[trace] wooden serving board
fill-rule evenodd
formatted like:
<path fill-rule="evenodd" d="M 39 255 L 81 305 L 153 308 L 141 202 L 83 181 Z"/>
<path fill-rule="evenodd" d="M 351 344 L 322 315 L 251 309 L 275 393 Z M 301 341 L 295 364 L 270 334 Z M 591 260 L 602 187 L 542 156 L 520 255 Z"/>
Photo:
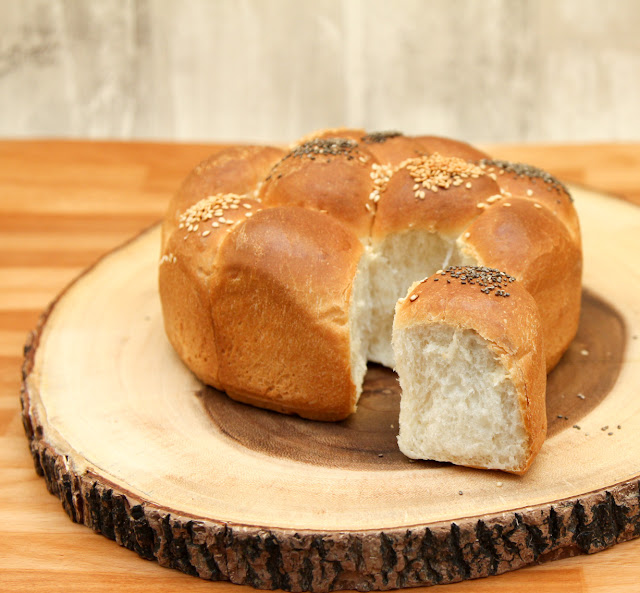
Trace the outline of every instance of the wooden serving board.
<path fill-rule="evenodd" d="M 357 414 L 341 423 L 317 423 L 248 407 L 200 384 L 181 364 L 164 337 L 156 286 L 159 234 L 156 226 L 107 256 L 75 282 L 53 305 L 27 347 L 23 396 L 24 420 L 36 466 L 73 520 L 84 524 L 151 560 L 205 578 L 286 590 L 381 589 L 443 583 L 496 574 L 562 556 L 595 552 L 640 535 L 640 399 L 637 395 L 640 355 L 640 279 L 634 254 L 639 253 L 640 210 L 602 194 L 573 189 L 583 229 L 585 260 L 583 315 L 578 336 L 556 370 L 550 375 L 548 390 L 549 437 L 532 469 L 523 477 L 427 462 L 409 462 L 396 448 L 399 390 L 393 372 L 372 365 Z"/>

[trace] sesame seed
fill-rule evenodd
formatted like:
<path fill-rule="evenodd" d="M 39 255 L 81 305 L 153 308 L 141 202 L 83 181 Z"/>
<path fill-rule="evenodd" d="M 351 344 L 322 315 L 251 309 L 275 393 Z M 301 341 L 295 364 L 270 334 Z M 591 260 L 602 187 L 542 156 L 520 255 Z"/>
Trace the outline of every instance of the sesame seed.
<path fill-rule="evenodd" d="M 176 263 L 177 259 L 175 255 L 171 253 L 167 254 L 164 254 L 160 259 L 159 265 L 160 264 L 161 265 L 165 263 Z"/>
<path fill-rule="evenodd" d="M 216 194 L 202 199 L 185 210 L 179 217 L 179 228 L 183 228 L 187 230 L 186 240 L 187 234 L 199 231 L 199 223 L 207 221 L 215 217 L 224 222 L 223 212 L 231 207 L 242 198 L 235 194 Z M 215 229 L 217 224 L 212 222 L 212 225 Z"/>
<path fill-rule="evenodd" d="M 433 192 L 459 185 L 467 178 L 476 178 L 485 173 L 480 167 L 461 158 L 443 156 L 438 153 L 413 158 L 409 158 L 401 163 L 396 170 L 406 169 L 414 181 L 413 190 L 416 198 L 423 199 L 426 195 L 425 190 Z"/>
<path fill-rule="evenodd" d="M 580 393 L 576 395 L 578 396 L 577 397 L 582 400 L 585 400 L 586 399 L 585 395 L 584 395 Z"/>
<path fill-rule="evenodd" d="M 526 195 L 530 197 L 533 196 L 533 191 L 530 189 L 528 189 L 526 193 L 528 194 Z"/>
<path fill-rule="evenodd" d="M 246 212 L 245 215 L 245 217 L 249 218 L 250 217 L 254 214 L 251 212 Z"/>
<path fill-rule="evenodd" d="M 205 230 L 202 234 L 203 237 L 207 237 L 211 232 L 210 230 Z"/>
<path fill-rule="evenodd" d="M 581 355 L 583 356 L 587 356 L 589 355 L 589 351 L 585 349 L 582 349 L 580 352 Z"/>
<path fill-rule="evenodd" d="M 463 495 L 463 491 L 461 489 L 460 491 L 459 489 L 458 493 L 461 497 Z"/>
<path fill-rule="evenodd" d="M 369 196 L 370 200 L 377 203 L 380 199 L 380 195 L 385 191 L 394 171 L 390 165 L 382 165 L 374 162 L 369 176 L 373 179 L 374 189 Z M 419 184 L 414 184 L 413 192 L 419 189 Z"/>
<path fill-rule="evenodd" d="M 466 184 L 465 182 L 465 188 L 470 189 L 471 189 L 472 185 L 472 183 L 471 182 L 467 182 Z"/>
<path fill-rule="evenodd" d="M 541 204 L 540 204 L 536 202 L 533 204 L 535 208 L 541 209 L 542 208 Z"/>
<path fill-rule="evenodd" d="M 497 483 L 496 481 L 496 485 L 499 489 L 500 488 L 503 486 L 503 482 L 499 481 Z"/>
<path fill-rule="evenodd" d="M 252 205 L 246 202 L 245 202 L 241 204 L 243 205 L 242 206 L 247 209 L 251 209 Z"/>
<path fill-rule="evenodd" d="M 411 294 L 410 300 L 411 302 L 415 301 L 418 297 L 420 295 L 414 294 L 412 296 Z"/>
<path fill-rule="evenodd" d="M 506 202 L 502 204 L 504 205 L 502 206 L 506 207 L 510 207 L 511 205 L 511 203 Z"/>

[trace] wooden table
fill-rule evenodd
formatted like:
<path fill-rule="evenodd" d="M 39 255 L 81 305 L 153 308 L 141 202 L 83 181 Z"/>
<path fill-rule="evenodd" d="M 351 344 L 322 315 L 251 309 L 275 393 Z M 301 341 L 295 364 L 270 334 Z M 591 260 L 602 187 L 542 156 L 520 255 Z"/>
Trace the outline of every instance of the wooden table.
<path fill-rule="evenodd" d="M 203 581 L 140 559 L 135 554 L 69 520 L 57 499 L 47 493 L 44 480 L 35 474 L 21 422 L 19 397 L 22 348 L 27 332 L 34 327 L 40 313 L 65 285 L 96 259 L 160 218 L 168 199 L 184 175 L 198 161 L 221 146 L 165 144 L 50 141 L 0 141 L 0 445 L 0 592 L 147 591 L 226 591 L 235 593 L 248 587 Z M 543 593 L 604 592 L 640 591 L 640 538 L 592 556 L 570 558 L 490 578 L 428 589 L 434 593 L 511 591 Z M 640 145 L 536 146 L 512 145 L 486 147 L 495 157 L 534 163 L 567 181 L 612 193 L 640 205 Z"/>

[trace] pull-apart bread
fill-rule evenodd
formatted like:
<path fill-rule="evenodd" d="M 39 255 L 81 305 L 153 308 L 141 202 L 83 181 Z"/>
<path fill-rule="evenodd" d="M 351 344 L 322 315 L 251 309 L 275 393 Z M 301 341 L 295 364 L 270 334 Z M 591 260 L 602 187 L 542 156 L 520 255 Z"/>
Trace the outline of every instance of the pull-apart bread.
<path fill-rule="evenodd" d="M 558 361 L 576 333 L 580 306 L 582 257 L 577 216 L 566 188 L 552 176 L 531 166 L 496 160 L 463 142 L 437 137 L 410 137 L 394 132 L 368 134 L 362 130 L 340 129 L 321 132 L 305 138 L 288 150 L 265 146 L 237 147 L 218 153 L 195 168 L 171 202 L 163 225 L 159 283 L 166 333 L 179 356 L 200 379 L 240 401 L 317 420 L 341 420 L 356 410 L 368 360 L 398 369 L 404 391 L 411 391 L 411 404 L 402 403 L 401 449 L 412 456 L 436 455 L 433 445 L 438 431 L 422 440 L 410 440 L 408 418 L 424 393 L 418 384 L 436 372 L 433 353 L 419 350 L 432 339 L 454 341 L 457 348 L 483 350 L 473 361 L 475 376 L 502 372 L 519 418 L 514 434 L 524 432 L 522 450 L 494 463 L 492 453 L 455 453 L 449 460 L 470 465 L 523 471 L 544 438 L 544 376 Z M 496 297 L 498 288 L 483 293 L 478 286 L 461 285 L 451 275 L 456 266 L 487 267 L 513 278 L 509 297 Z M 419 299 L 401 301 L 397 310 L 395 352 L 391 342 L 396 303 L 414 283 L 441 271 L 450 279 L 418 285 Z M 446 407 L 445 388 L 441 386 L 435 409 Z M 415 374 L 416 365 L 424 367 L 420 379 Z M 446 367 L 455 374 L 455 362 Z"/>
<path fill-rule="evenodd" d="M 412 458 L 434 460 L 521 473 L 526 470 L 543 443 L 546 431 L 545 397 L 546 377 L 540 316 L 534 298 L 514 277 L 489 267 L 449 267 L 412 286 L 407 297 L 398 301 L 394 322 L 393 343 L 402 391 L 398 442 L 403 453 Z"/>

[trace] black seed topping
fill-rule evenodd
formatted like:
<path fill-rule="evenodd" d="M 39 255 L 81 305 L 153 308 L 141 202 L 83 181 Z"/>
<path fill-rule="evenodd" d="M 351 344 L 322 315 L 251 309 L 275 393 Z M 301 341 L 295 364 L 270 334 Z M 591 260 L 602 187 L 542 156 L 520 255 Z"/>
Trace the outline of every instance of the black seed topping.
<path fill-rule="evenodd" d="M 495 290 L 494 295 L 501 297 L 509 297 L 510 293 L 505 290 L 509 283 L 515 281 L 515 278 L 495 269 L 485 267 L 463 266 L 451 266 L 444 270 L 437 271 L 437 275 L 446 276 L 458 280 L 461 285 L 477 285 L 481 286 L 480 291 L 485 294 L 489 294 Z M 434 278 L 434 282 L 440 279 Z M 450 283 L 449 278 L 446 283 Z"/>
<path fill-rule="evenodd" d="M 310 157 L 321 154 L 330 155 L 352 156 L 353 151 L 357 149 L 358 144 L 353 140 L 342 138 L 316 138 L 302 144 L 293 149 L 289 154 L 285 156 L 283 160 L 290 157 Z"/>
<path fill-rule="evenodd" d="M 326 156 L 326 162 L 331 162 L 331 156 L 343 156 L 352 161 L 359 154 L 358 149 L 358 143 L 350 139 L 334 137 L 335 138 L 316 138 L 297 146 L 276 163 L 272 168 L 270 174 L 266 177 L 265 181 L 269 181 L 275 174 L 280 165 L 289 158 L 307 158 L 313 162 L 318 157 Z M 360 160 L 364 163 L 366 158 L 360 153 Z M 282 177 L 282 173 L 276 177 L 278 178 Z"/>
<path fill-rule="evenodd" d="M 381 131 L 379 132 L 374 132 L 366 135 L 361 138 L 362 142 L 371 144 L 376 143 L 384 143 L 387 139 L 398 137 L 404 135 L 398 131 Z"/>
<path fill-rule="evenodd" d="M 536 179 L 540 179 L 549 185 L 549 189 L 554 189 L 565 192 L 572 199 L 569 192 L 564 184 L 544 170 L 538 168 L 527 164 L 511 162 L 503 160 L 483 159 L 480 162 L 480 166 L 484 168 L 489 167 L 496 167 L 508 173 L 512 173 L 518 176 L 524 176 L 529 177 L 534 184 Z"/>

